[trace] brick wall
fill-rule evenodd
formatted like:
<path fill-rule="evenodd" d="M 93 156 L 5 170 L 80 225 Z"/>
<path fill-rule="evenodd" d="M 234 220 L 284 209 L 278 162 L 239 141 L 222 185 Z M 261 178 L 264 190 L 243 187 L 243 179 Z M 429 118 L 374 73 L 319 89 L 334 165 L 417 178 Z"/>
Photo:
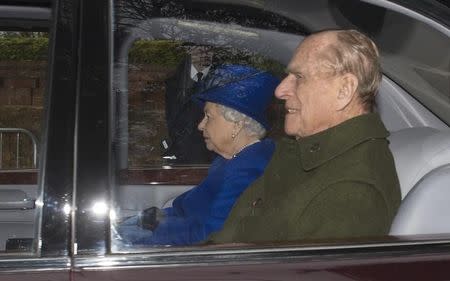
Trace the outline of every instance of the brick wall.
<path fill-rule="evenodd" d="M 46 84 L 46 79 L 47 61 L 0 61 L 0 105 L 14 105 L 37 106 L 42 106 L 43 102 L 43 96 Z"/>
<path fill-rule="evenodd" d="M 163 149 L 160 142 L 168 136 L 165 115 L 165 80 L 175 71 L 175 67 L 164 67 L 147 64 L 133 64 L 129 66 L 128 79 L 129 99 L 128 97 L 129 111 L 128 121 L 129 128 L 128 161 L 129 167 L 149 166 L 154 165 L 158 166 L 162 164 L 162 159 Z"/>
<path fill-rule="evenodd" d="M 20 128 L 27 129 L 39 139 L 40 138 L 43 107 L 43 99 L 46 83 L 47 61 L 0 61 L 0 128 Z M 2 169 L 12 169 L 17 167 L 17 160 L 20 168 L 33 168 L 32 155 L 32 144 L 29 138 L 21 134 L 19 140 L 19 153 L 17 153 L 17 143 L 16 134 L 2 134 L 2 161 L 0 164 Z"/>
<path fill-rule="evenodd" d="M 162 152 L 161 141 L 168 136 L 165 119 L 165 86 L 164 82 L 167 78 L 174 71 L 174 67 L 164 67 L 145 64 L 134 64 L 129 66 L 129 162 L 130 166 L 138 166 L 159 165 Z M 0 128 L 23 128 L 29 130 L 40 140 L 41 128 L 46 81 L 47 61 L 0 61 Z M 32 168 L 31 143 L 26 137 L 21 136 L 20 147 L 21 153 L 16 155 L 16 136 L 3 134 L 2 168 L 15 168 L 17 159 L 19 156 L 19 167 L 24 168 Z"/>

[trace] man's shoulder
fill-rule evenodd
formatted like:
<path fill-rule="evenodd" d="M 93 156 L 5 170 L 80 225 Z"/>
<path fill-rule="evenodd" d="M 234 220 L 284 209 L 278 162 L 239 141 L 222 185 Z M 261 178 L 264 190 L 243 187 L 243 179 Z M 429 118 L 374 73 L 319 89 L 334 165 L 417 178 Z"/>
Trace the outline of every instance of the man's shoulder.
<path fill-rule="evenodd" d="M 284 157 L 287 155 L 292 155 L 297 149 L 297 141 L 295 138 L 287 137 L 281 137 L 275 141 L 274 157 L 276 156 L 280 157 Z"/>

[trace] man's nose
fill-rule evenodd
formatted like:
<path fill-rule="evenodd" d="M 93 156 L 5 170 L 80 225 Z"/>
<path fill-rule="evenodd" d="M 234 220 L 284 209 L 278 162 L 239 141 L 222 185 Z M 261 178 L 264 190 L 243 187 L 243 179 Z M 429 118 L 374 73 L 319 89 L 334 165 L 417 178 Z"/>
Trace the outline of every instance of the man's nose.
<path fill-rule="evenodd" d="M 287 77 L 283 79 L 276 89 L 275 92 L 275 96 L 279 99 L 285 100 L 286 99 L 289 97 L 292 90 L 290 78 L 288 75 Z"/>

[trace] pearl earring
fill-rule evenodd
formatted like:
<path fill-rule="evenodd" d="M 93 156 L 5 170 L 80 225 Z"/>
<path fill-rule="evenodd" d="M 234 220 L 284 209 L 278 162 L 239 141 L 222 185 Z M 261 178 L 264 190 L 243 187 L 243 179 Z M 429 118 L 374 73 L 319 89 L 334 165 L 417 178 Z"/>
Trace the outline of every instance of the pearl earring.
<path fill-rule="evenodd" d="M 235 140 L 236 135 L 234 132 L 231 136 L 233 140 L 234 138 Z"/>

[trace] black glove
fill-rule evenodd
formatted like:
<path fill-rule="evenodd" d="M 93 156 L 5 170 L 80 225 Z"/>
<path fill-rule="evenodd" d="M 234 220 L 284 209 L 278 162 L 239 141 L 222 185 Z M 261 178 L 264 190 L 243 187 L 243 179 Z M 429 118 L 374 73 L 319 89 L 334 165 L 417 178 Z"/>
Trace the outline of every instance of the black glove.
<path fill-rule="evenodd" d="M 164 212 L 159 209 L 159 208 L 155 207 L 151 207 L 142 211 L 139 217 L 138 224 L 141 228 L 153 231 L 157 228 L 159 224 L 165 216 Z"/>

